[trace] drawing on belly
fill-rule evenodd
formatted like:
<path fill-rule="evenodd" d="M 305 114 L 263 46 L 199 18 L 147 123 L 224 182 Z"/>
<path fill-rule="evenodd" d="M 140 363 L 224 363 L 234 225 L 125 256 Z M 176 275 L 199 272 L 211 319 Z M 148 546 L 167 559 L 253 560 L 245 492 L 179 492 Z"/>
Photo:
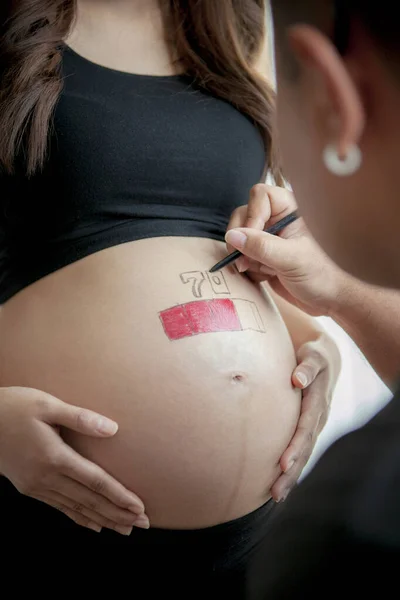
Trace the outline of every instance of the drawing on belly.
<path fill-rule="evenodd" d="M 180 278 L 183 284 L 192 284 L 192 293 L 195 298 L 203 298 L 202 289 L 203 285 L 206 280 L 205 272 L 195 271 L 180 273 Z M 230 294 L 224 275 L 220 272 L 216 274 L 212 274 L 207 272 L 206 275 L 213 292 L 218 295 Z"/>
<path fill-rule="evenodd" d="M 205 280 L 205 276 L 203 272 L 197 271 L 190 272 L 186 272 L 179 275 L 183 284 L 192 283 L 192 292 L 195 298 L 201 298 L 202 296 L 201 288 Z"/>
<path fill-rule="evenodd" d="M 175 306 L 163 311 L 159 314 L 162 325 L 168 338 L 172 341 L 205 333 L 226 332 L 253 330 L 261 333 L 265 333 L 264 327 L 260 313 L 255 303 L 251 301 L 240 299 L 214 299 L 208 300 L 195 301 Z"/>
<path fill-rule="evenodd" d="M 222 272 L 214 274 L 207 272 L 207 276 L 213 290 L 215 294 L 221 295 L 222 294 L 231 294 L 228 287 L 224 276 Z"/>

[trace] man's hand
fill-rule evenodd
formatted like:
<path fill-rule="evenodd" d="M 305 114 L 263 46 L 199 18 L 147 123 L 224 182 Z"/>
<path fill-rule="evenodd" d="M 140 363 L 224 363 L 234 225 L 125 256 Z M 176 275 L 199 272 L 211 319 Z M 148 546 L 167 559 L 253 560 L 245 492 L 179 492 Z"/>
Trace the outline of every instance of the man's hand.
<path fill-rule="evenodd" d="M 236 263 L 240 272 L 246 271 L 252 279 L 259 282 L 268 281 L 272 288 L 285 299 L 313 316 L 328 315 L 334 310 L 342 294 L 346 294 L 346 283 L 349 276 L 339 269 L 325 254 L 310 235 L 302 219 L 298 220 L 287 227 L 277 237 L 262 231 L 297 209 L 295 199 L 291 191 L 262 184 L 258 184 L 252 188 L 248 205 L 240 207 L 234 212 L 229 223 L 226 238 L 230 250 L 238 248 L 244 255 Z"/>

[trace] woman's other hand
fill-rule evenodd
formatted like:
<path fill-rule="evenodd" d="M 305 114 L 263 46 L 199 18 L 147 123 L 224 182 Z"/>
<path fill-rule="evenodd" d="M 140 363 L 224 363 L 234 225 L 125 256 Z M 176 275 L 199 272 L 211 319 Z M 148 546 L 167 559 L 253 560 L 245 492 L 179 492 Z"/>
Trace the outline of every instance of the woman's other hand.
<path fill-rule="evenodd" d="M 98 531 L 105 527 L 129 536 L 133 526 L 147 528 L 149 523 L 141 500 L 98 466 L 78 454 L 61 439 L 59 428 L 64 427 L 89 436 L 108 438 L 116 434 L 118 427 L 116 423 L 94 412 L 67 404 L 51 395 L 35 389 L 19 387 L 0 388 L 0 473 L 7 477 L 21 493 L 41 501 L 61 511 L 79 525 Z"/>
<path fill-rule="evenodd" d="M 340 370 L 341 361 L 339 352 L 336 345 L 327 334 L 322 333 L 316 341 L 308 342 L 301 346 L 297 352 L 298 365 L 292 374 L 292 382 L 295 387 L 302 389 L 302 399 L 301 412 L 295 433 L 288 447 L 282 456 L 280 462 L 282 473 L 272 487 L 272 496 L 277 501 L 285 500 L 290 491 L 296 483 L 311 455 L 319 435 L 326 423 L 329 413 L 334 390 Z"/>

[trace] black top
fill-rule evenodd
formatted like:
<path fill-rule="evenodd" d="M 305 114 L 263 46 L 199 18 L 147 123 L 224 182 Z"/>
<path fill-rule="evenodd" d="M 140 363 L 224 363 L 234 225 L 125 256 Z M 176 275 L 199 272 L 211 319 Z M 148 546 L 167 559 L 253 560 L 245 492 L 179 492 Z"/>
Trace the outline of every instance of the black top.
<path fill-rule="evenodd" d="M 376 598 L 399 597 L 400 539 L 400 389 L 393 400 L 367 425 L 337 441 L 325 454 L 311 473 L 278 509 L 272 528 L 259 552 L 249 579 L 252 593 L 248 596 L 252 600 L 288 600 L 294 598 L 345 598 L 371 598 L 377 593 Z"/>
<path fill-rule="evenodd" d="M 229 217 L 235 208 L 248 202 L 249 189 L 261 179 L 264 167 L 265 153 L 262 138 L 254 124 L 230 104 L 207 93 L 186 76 L 150 76 L 129 74 L 97 65 L 66 47 L 63 61 L 64 89 L 55 112 L 49 159 L 43 172 L 29 179 L 21 175 L 1 176 L 0 184 L 0 304 L 36 280 L 83 257 L 107 247 L 142 238 L 165 236 L 192 236 L 223 240 Z"/>

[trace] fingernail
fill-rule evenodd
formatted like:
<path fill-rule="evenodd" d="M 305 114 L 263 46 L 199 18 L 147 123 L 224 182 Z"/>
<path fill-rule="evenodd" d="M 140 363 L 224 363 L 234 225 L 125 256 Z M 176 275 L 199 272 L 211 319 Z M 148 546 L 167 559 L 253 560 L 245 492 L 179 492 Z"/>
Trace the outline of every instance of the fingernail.
<path fill-rule="evenodd" d="M 99 433 L 107 435 L 112 435 L 116 433 L 118 429 L 118 424 L 111 420 L 106 418 L 101 417 L 97 420 L 97 424 L 96 427 Z"/>
<path fill-rule="evenodd" d="M 89 522 L 86 527 L 98 533 L 100 533 L 102 529 L 99 525 L 93 522 Z"/>
<path fill-rule="evenodd" d="M 295 462 L 295 460 L 291 460 L 288 464 L 286 470 L 285 468 L 285 473 L 287 473 L 293 466 Z"/>
<path fill-rule="evenodd" d="M 150 524 L 149 520 L 146 516 L 142 515 L 134 522 L 134 526 L 140 528 L 144 529 L 148 529 L 150 528 Z"/>
<path fill-rule="evenodd" d="M 285 501 L 287 498 L 289 494 L 290 490 L 286 490 L 282 495 L 278 502 L 280 503 L 285 502 Z"/>
<path fill-rule="evenodd" d="M 306 375 L 302 372 L 296 372 L 296 377 L 297 379 L 303 387 L 306 387 L 308 383 L 308 380 Z"/>
<path fill-rule="evenodd" d="M 244 264 L 243 266 L 243 261 L 239 260 L 238 260 L 236 264 L 238 272 L 241 273 L 243 273 L 246 269 Z"/>
<path fill-rule="evenodd" d="M 132 527 L 119 526 L 115 526 L 115 531 L 125 536 L 129 536 L 132 532 Z"/>
<path fill-rule="evenodd" d="M 245 245 L 247 240 L 247 236 L 243 233 L 238 231 L 232 230 L 228 232 L 227 233 L 225 237 L 226 242 L 238 249 L 242 249 Z"/>

